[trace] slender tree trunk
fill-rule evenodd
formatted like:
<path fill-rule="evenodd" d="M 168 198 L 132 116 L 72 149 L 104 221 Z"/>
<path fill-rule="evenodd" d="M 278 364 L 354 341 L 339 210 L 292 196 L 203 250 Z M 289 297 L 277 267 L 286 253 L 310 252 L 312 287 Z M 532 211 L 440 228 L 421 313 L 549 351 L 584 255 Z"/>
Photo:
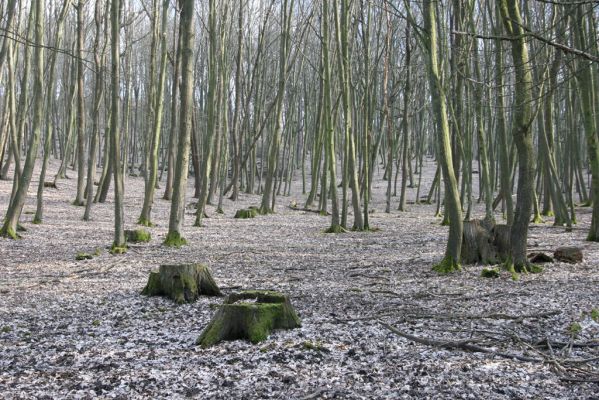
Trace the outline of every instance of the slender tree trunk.
<path fill-rule="evenodd" d="M 446 97 L 441 79 L 440 62 L 438 54 L 437 15 L 434 1 L 424 0 L 423 9 L 425 29 L 428 33 L 426 46 L 428 54 L 429 77 L 433 103 L 433 111 L 436 119 L 439 155 L 438 161 L 442 172 L 445 185 L 445 208 L 450 220 L 449 235 L 444 261 L 434 267 L 436 271 L 446 273 L 459 268 L 463 227 L 462 216 L 456 177 L 453 167 L 453 161 L 450 138 L 450 133 L 446 103 Z"/>
<path fill-rule="evenodd" d="M 158 171 L 158 153 L 161 133 L 164 105 L 164 93 L 166 74 L 167 53 L 168 51 L 166 34 L 168 19 L 168 10 L 169 0 L 164 0 L 162 8 L 161 31 L 160 35 L 161 39 L 161 45 L 160 68 L 155 99 L 153 128 L 152 129 L 151 144 L 148 165 L 143 205 L 141 214 L 138 220 L 139 225 L 152 226 L 151 217 L 151 213 L 157 181 Z"/>
<path fill-rule="evenodd" d="M 84 64 L 83 46 L 84 40 L 84 26 L 85 0 L 79 0 L 76 7 L 77 13 L 77 52 L 78 56 L 77 65 L 77 191 L 74 205 L 80 206 L 84 205 L 85 175 L 85 132 L 86 126 L 84 88 Z"/>
<path fill-rule="evenodd" d="M 33 90 L 36 94 L 34 101 L 32 128 L 32 133 L 29 144 L 25 162 L 22 173 L 18 179 L 19 181 L 18 188 L 10 204 L 2 227 L 0 231 L 1 236 L 9 237 L 15 239 L 18 237 L 16 232 L 17 226 L 27 194 L 35 165 L 39 140 L 41 135 L 44 103 L 43 89 L 44 79 L 43 81 L 44 66 L 44 13 L 41 0 L 36 0 L 33 4 L 31 12 L 35 12 L 35 22 L 34 26 L 36 46 L 34 56 L 34 75 Z"/>
<path fill-rule="evenodd" d="M 181 85 L 178 147 L 173 185 L 173 196 L 171 204 L 168 235 L 165 240 L 165 245 L 177 247 L 187 243 L 181 234 L 185 209 L 185 196 L 189 165 L 190 142 L 191 136 L 194 75 L 194 55 L 193 51 L 194 43 L 194 0 L 180 0 L 180 34 L 181 72 L 182 80 Z"/>
<path fill-rule="evenodd" d="M 125 246 L 124 223 L 123 198 L 124 196 L 123 171 L 121 167 L 120 113 L 120 20 L 121 0 L 112 0 L 111 7 L 111 55 L 112 59 L 111 74 L 111 115 L 110 134 L 111 160 L 114 183 L 114 200 L 115 204 L 114 211 L 114 239 L 112 247 L 114 252 L 122 252 Z"/>
<path fill-rule="evenodd" d="M 500 10 L 505 30 L 511 38 L 512 57 L 515 68 L 515 85 L 513 135 L 518 155 L 518 181 L 516 209 L 510 235 L 511 249 L 511 262 L 516 271 L 526 270 L 527 260 L 526 256 L 528 227 L 533 207 L 534 175 L 534 160 L 531 125 L 533 121 L 532 102 L 532 70 L 528 53 L 528 48 L 522 26 L 522 20 L 517 0 L 500 0 Z"/>
<path fill-rule="evenodd" d="M 289 48 L 291 43 L 290 32 L 294 0 L 282 0 L 281 9 L 281 30 L 279 54 L 278 60 L 279 64 L 278 86 L 276 98 L 274 122 L 274 131 L 270 142 L 268 158 L 268 168 L 260 209 L 260 214 L 267 214 L 275 212 L 272 206 L 273 201 L 272 197 L 276 170 L 277 165 L 283 126 L 283 103 L 286 89 Z"/>

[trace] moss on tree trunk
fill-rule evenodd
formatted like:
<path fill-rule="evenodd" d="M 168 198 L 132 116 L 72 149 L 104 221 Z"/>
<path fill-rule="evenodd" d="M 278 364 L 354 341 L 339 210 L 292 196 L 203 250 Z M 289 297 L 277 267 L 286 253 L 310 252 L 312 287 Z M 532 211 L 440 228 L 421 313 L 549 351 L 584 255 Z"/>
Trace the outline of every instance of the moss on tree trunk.
<path fill-rule="evenodd" d="M 246 339 L 253 343 L 257 343 L 266 339 L 273 329 L 291 329 L 300 327 L 301 323 L 287 296 L 279 292 L 267 291 L 246 291 L 229 295 L 217 312 L 210 323 L 205 329 L 197 340 L 197 344 L 206 348 L 224 340 Z"/>
<path fill-rule="evenodd" d="M 178 304 L 189 303 L 195 301 L 200 295 L 215 296 L 220 296 L 222 295 L 212 276 L 208 267 L 200 264 L 185 264 L 181 265 L 161 265 L 158 271 L 151 272 L 146 286 L 140 294 L 150 296 L 163 296 L 171 298 Z"/>

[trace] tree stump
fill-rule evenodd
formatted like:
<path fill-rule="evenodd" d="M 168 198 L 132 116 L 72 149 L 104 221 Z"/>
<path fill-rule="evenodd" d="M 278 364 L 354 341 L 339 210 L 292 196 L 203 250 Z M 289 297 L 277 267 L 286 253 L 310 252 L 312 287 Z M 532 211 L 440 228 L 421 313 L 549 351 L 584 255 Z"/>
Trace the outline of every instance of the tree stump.
<path fill-rule="evenodd" d="M 147 230 L 141 229 L 137 229 L 133 230 L 126 230 L 124 231 L 126 239 L 127 242 L 134 243 L 142 243 L 149 242 L 151 239 L 151 234 Z"/>
<path fill-rule="evenodd" d="M 583 261 L 582 249 L 575 247 L 560 247 L 555 250 L 554 254 L 554 258 L 558 261 L 574 264 Z"/>
<path fill-rule="evenodd" d="M 546 254 L 541 252 L 533 252 L 528 255 L 529 262 L 535 264 L 544 263 L 548 263 L 553 262 L 553 258 Z"/>
<path fill-rule="evenodd" d="M 259 214 L 257 209 L 251 207 L 247 209 L 241 209 L 237 211 L 234 217 L 234 218 L 239 219 L 246 219 L 255 218 Z"/>
<path fill-rule="evenodd" d="M 486 264 L 492 264 L 496 262 L 496 251 L 492 243 L 492 234 L 491 232 L 493 227 L 483 221 L 476 220 L 464 221 L 462 246 L 461 251 L 461 263 L 466 264 L 473 264 L 479 262 Z"/>
<path fill-rule="evenodd" d="M 179 304 L 194 302 L 200 295 L 215 296 L 220 296 L 222 295 L 211 274 L 210 269 L 206 266 L 199 264 L 183 264 L 181 265 L 161 265 L 158 271 L 151 272 L 146 286 L 140 294 L 150 296 L 164 296 L 170 298 Z"/>
<path fill-rule="evenodd" d="M 214 316 L 212 320 L 197 340 L 197 344 L 206 348 L 224 340 L 246 339 L 253 343 L 257 343 L 266 339 L 273 329 L 293 329 L 301 326 L 301 322 L 291 304 L 288 297 L 282 293 L 271 291 L 246 291 L 229 295 Z"/>
<path fill-rule="evenodd" d="M 511 253 L 510 238 L 510 233 L 511 227 L 507 225 L 503 224 L 498 224 L 493 227 L 492 232 L 493 239 L 492 242 L 495 249 L 497 260 L 503 262 L 509 259 Z"/>

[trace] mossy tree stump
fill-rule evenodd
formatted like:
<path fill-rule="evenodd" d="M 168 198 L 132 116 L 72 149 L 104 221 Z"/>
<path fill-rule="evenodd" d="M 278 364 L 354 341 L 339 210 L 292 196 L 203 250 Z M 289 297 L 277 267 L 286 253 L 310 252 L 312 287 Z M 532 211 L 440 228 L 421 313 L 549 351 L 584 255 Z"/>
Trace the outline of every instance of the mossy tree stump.
<path fill-rule="evenodd" d="M 133 230 L 126 230 L 124 231 L 126 239 L 127 242 L 132 243 L 142 243 L 149 242 L 151 239 L 151 234 L 147 230 L 141 229 L 137 229 Z"/>
<path fill-rule="evenodd" d="M 493 239 L 491 229 L 484 221 L 474 220 L 465 221 L 463 227 L 463 236 L 461 252 L 461 263 L 466 264 L 473 264 L 478 262 L 487 263 L 494 263 L 496 259 L 496 252 L 493 245 Z"/>
<path fill-rule="evenodd" d="M 301 326 L 301 322 L 287 296 L 281 293 L 272 291 L 246 291 L 229 295 L 219 309 L 208 326 L 203 331 L 196 344 L 207 347 L 226 340 L 246 339 L 253 343 L 257 343 L 266 339 L 273 329 L 293 329 Z"/>
<path fill-rule="evenodd" d="M 461 262 L 465 264 L 471 264 L 479 262 L 486 264 L 494 264 L 506 261 L 510 255 L 510 228 L 508 225 L 496 224 L 486 221 L 472 220 L 464 222 L 463 239 L 461 253 Z"/>
<path fill-rule="evenodd" d="M 211 274 L 210 269 L 206 266 L 199 264 L 183 264 L 181 265 L 161 265 L 158 271 L 151 272 L 146 287 L 142 290 L 142 295 L 153 296 L 164 296 L 170 298 L 179 304 L 194 302 L 200 295 L 213 296 L 220 296 L 222 295 Z"/>
<path fill-rule="evenodd" d="M 251 207 L 247 209 L 241 209 L 237 211 L 234 217 L 234 218 L 239 219 L 248 219 L 257 217 L 259 214 L 257 209 Z"/>

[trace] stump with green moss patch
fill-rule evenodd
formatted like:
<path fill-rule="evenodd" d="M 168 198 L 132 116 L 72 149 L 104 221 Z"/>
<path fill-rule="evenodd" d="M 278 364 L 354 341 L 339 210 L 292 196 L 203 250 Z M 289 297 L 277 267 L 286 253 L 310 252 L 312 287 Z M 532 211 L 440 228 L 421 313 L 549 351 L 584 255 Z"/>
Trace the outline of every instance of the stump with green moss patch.
<path fill-rule="evenodd" d="M 137 229 L 133 230 L 126 230 L 124 231 L 126 239 L 127 242 L 132 243 L 142 243 L 149 242 L 151 239 L 151 234 L 147 230 L 141 229 Z"/>
<path fill-rule="evenodd" d="M 164 296 L 170 298 L 179 304 L 194 302 L 200 295 L 213 296 L 220 296 L 222 295 L 211 274 L 210 269 L 206 266 L 199 264 L 183 264 L 181 265 L 161 265 L 158 271 L 151 272 L 146 286 L 140 294 L 150 296 Z"/>
<path fill-rule="evenodd" d="M 241 209 L 237 211 L 234 217 L 234 218 L 239 219 L 247 219 L 254 218 L 259 215 L 258 210 L 254 208 L 249 208 L 247 209 Z"/>
<path fill-rule="evenodd" d="M 300 327 L 301 323 L 287 296 L 281 293 L 272 291 L 246 291 L 229 295 L 198 339 L 196 344 L 207 347 L 226 340 L 246 339 L 253 343 L 257 343 L 266 339 L 273 329 L 291 329 Z"/>

